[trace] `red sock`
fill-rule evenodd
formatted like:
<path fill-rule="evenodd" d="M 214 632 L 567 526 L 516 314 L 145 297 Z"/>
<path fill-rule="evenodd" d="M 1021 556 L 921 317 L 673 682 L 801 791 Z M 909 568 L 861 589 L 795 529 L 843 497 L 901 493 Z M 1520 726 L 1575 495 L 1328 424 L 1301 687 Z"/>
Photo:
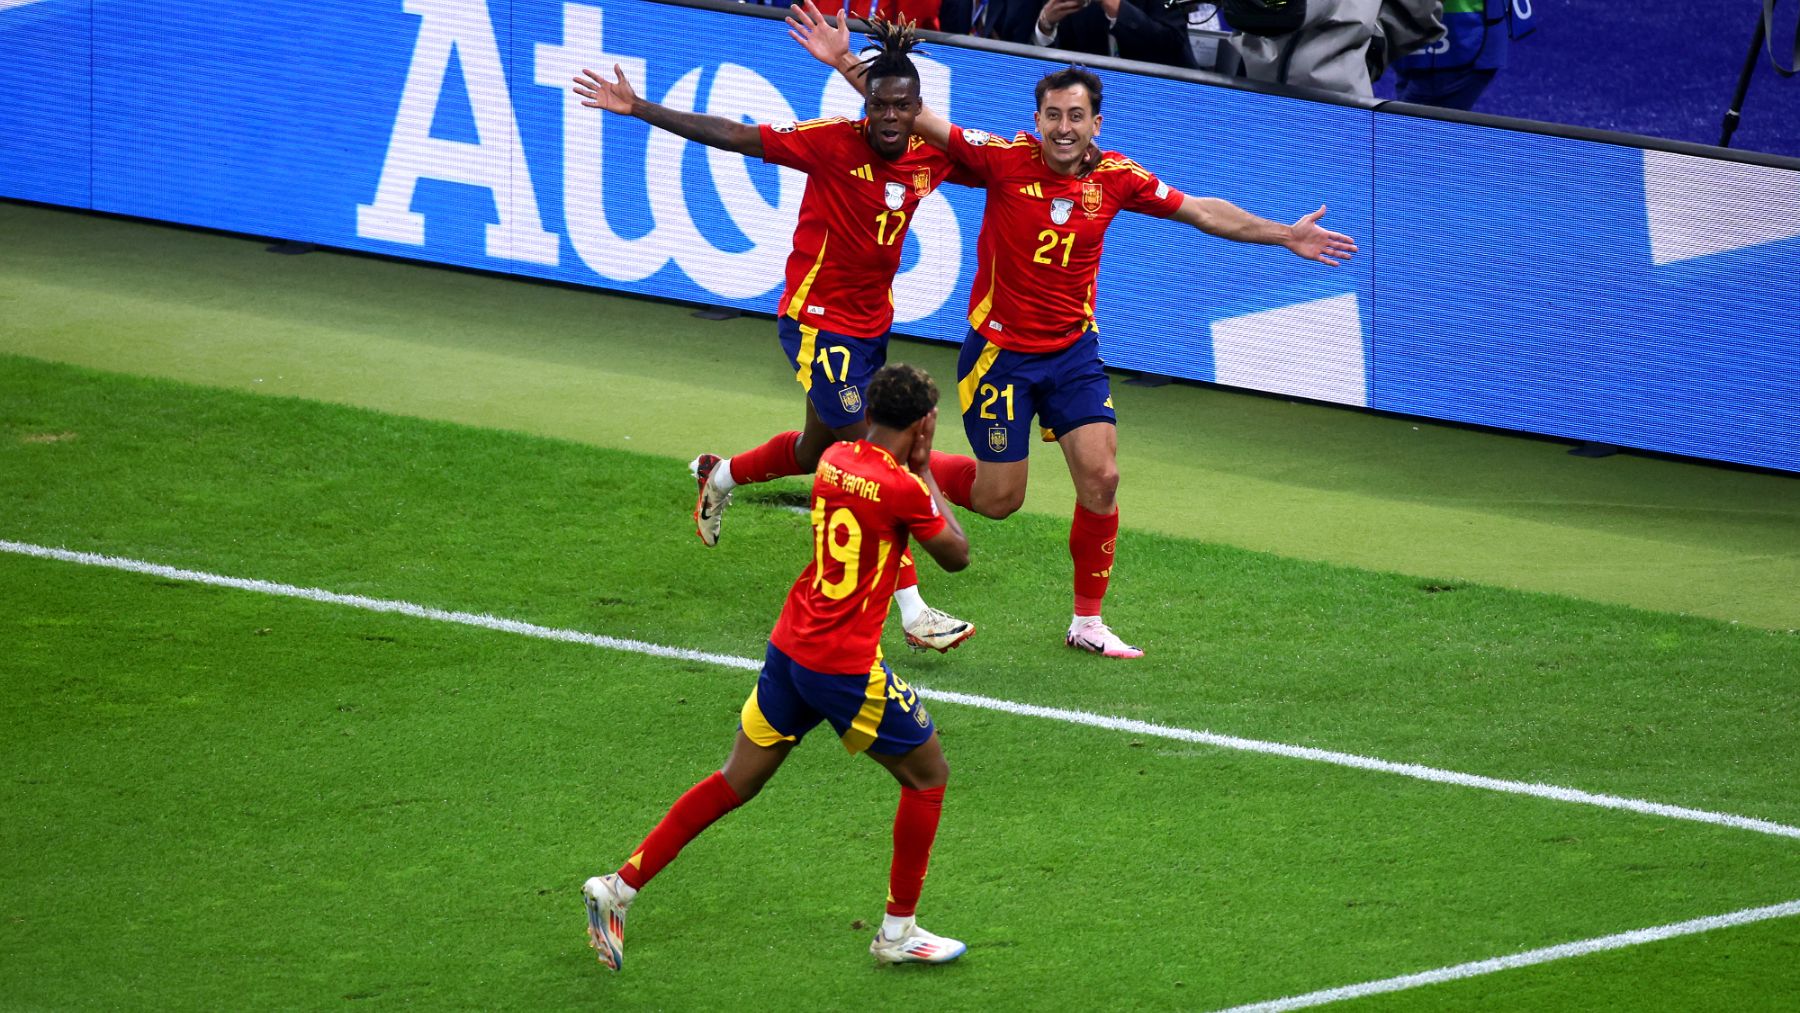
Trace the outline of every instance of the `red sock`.
<path fill-rule="evenodd" d="M 776 435 L 760 446 L 731 456 L 730 465 L 733 480 L 740 484 L 766 482 L 777 478 L 801 474 L 802 470 L 796 462 L 796 449 L 801 433 L 797 431 L 788 431 Z"/>
<path fill-rule="evenodd" d="M 942 453 L 934 450 L 930 456 L 931 471 L 945 497 L 952 503 L 965 509 L 971 509 L 972 489 L 976 477 L 977 463 L 972 457 Z"/>
<path fill-rule="evenodd" d="M 675 857 L 683 847 L 719 818 L 743 803 L 720 772 L 715 772 L 682 795 L 629 859 L 618 871 L 618 876 L 634 889 L 641 888 Z"/>
<path fill-rule="evenodd" d="M 1075 508 L 1069 539 L 1069 551 L 1074 564 L 1074 611 L 1075 615 L 1092 616 L 1101 615 L 1101 604 L 1107 590 L 1114 559 L 1115 542 L 1119 525 L 1119 515 L 1116 509 L 1109 516 L 1091 513 L 1078 503 Z"/>
<path fill-rule="evenodd" d="M 902 786 L 893 829 L 894 850 L 890 873 L 890 885 L 886 913 L 900 918 L 915 914 L 940 819 L 945 788 L 941 785 L 920 791 Z"/>
<path fill-rule="evenodd" d="M 909 548 L 908 549 L 903 551 L 895 590 L 898 591 L 916 587 L 919 583 L 916 566 Z"/>

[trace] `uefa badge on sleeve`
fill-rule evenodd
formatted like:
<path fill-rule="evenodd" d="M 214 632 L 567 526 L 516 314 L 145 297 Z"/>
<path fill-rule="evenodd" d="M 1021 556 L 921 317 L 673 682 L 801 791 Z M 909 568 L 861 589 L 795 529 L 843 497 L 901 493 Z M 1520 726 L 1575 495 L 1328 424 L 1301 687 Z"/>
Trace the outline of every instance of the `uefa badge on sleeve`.
<path fill-rule="evenodd" d="M 1006 428 L 995 424 L 988 430 L 987 443 L 989 450 L 994 453 L 1002 453 L 1006 451 L 1008 444 L 1008 436 Z"/>
<path fill-rule="evenodd" d="M 854 386 L 847 386 L 839 390 L 840 403 L 846 412 L 852 414 L 860 414 L 864 408 L 858 388 Z"/>

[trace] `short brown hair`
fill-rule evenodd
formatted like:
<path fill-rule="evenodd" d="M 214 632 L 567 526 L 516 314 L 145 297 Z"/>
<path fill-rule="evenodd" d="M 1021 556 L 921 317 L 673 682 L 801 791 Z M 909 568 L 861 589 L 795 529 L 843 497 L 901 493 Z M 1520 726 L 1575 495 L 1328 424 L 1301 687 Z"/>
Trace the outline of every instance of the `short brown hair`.
<path fill-rule="evenodd" d="M 1090 97 L 1092 115 L 1099 115 L 1102 98 L 1102 82 L 1096 75 L 1082 66 L 1072 65 L 1066 68 L 1048 74 L 1039 81 L 1035 90 L 1035 99 L 1038 108 L 1042 108 L 1046 94 L 1053 90 L 1060 90 L 1079 85 L 1086 89 Z"/>

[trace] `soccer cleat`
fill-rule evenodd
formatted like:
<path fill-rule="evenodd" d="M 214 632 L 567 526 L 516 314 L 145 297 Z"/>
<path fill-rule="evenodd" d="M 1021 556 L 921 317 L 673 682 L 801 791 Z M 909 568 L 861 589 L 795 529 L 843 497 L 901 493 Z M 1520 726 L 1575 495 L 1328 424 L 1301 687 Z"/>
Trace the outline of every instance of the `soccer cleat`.
<path fill-rule="evenodd" d="M 870 951 L 878 963 L 889 964 L 913 962 L 926 963 L 945 963 L 960 957 L 967 949 L 962 941 L 939 936 L 922 929 L 914 922 L 898 939 L 889 939 L 879 932 L 870 945 Z"/>
<path fill-rule="evenodd" d="M 622 950 L 625 921 L 629 901 L 622 899 L 617 890 L 620 881 L 617 873 L 589 878 L 582 888 L 587 913 L 589 942 L 597 952 L 599 961 L 615 972 L 621 970 L 623 958 Z"/>
<path fill-rule="evenodd" d="M 903 624 L 906 643 L 916 651 L 931 649 L 943 653 L 960 645 L 975 634 L 976 629 L 973 624 L 956 618 L 938 609 L 927 606 L 912 624 Z"/>
<path fill-rule="evenodd" d="M 1069 630 L 1065 643 L 1069 646 L 1112 658 L 1129 659 L 1142 657 L 1143 651 L 1124 642 L 1103 622 L 1096 618 Z"/>
<path fill-rule="evenodd" d="M 714 454 L 701 454 L 690 463 L 690 472 L 698 482 L 698 494 L 694 514 L 697 533 L 704 546 L 715 547 L 719 539 L 723 512 L 730 503 L 732 496 L 731 492 L 720 492 L 710 482 L 711 473 L 723 460 Z"/>

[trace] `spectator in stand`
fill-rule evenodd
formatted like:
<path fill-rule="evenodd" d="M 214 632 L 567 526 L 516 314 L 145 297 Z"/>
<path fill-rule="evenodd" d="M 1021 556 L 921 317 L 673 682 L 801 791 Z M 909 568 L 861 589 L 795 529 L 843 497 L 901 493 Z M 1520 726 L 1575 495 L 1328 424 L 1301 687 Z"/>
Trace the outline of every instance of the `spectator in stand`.
<path fill-rule="evenodd" d="M 1163 6 L 1162 0 L 1049 0 L 1037 8 L 1036 15 L 1020 31 L 1019 18 L 1010 10 L 996 18 L 991 11 L 996 8 L 1021 6 L 1021 0 L 990 0 L 990 16 L 1004 40 L 1097 55 L 1110 55 L 1138 61 L 1188 68 L 1197 68 L 1188 39 L 1186 13 Z"/>
<path fill-rule="evenodd" d="M 913 22 L 920 30 L 940 30 L 940 0 L 848 0 L 843 4 L 852 16 L 866 21 L 872 17 L 878 16 L 894 23 Z"/>

